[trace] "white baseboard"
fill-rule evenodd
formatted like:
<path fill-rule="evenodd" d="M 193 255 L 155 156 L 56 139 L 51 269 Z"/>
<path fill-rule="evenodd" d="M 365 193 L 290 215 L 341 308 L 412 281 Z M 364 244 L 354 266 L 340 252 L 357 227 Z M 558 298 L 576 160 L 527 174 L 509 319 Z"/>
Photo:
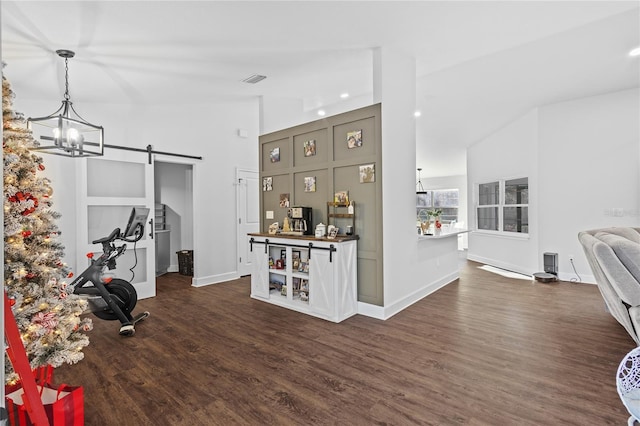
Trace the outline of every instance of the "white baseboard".
<path fill-rule="evenodd" d="M 536 271 L 527 270 L 520 265 L 512 264 L 505 262 L 479 256 L 468 253 L 466 259 L 480 263 L 486 264 L 492 266 L 510 271 L 515 272 L 526 275 L 532 276 Z"/>
<path fill-rule="evenodd" d="M 210 275 L 212 276 L 193 278 L 192 281 L 192 287 L 201 287 L 205 286 L 233 280 L 240 278 L 239 274 L 235 271 L 233 272 L 216 275 Z"/>
<path fill-rule="evenodd" d="M 379 306 L 361 302 L 358 302 L 358 314 L 378 319 L 385 320 L 393 316 L 432 293 L 459 278 L 459 270 L 452 273 L 419 289 L 407 296 L 388 306 Z"/>

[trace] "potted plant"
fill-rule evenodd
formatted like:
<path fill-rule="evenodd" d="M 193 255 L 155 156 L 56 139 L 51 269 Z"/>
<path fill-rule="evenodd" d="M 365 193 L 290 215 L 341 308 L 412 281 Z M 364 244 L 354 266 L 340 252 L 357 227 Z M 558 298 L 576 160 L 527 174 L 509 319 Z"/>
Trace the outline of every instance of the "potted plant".
<path fill-rule="evenodd" d="M 434 226 L 434 233 L 436 234 L 440 232 L 441 228 L 441 224 L 440 217 L 442 213 L 442 209 L 432 209 L 427 211 L 428 215 L 429 215 Z"/>

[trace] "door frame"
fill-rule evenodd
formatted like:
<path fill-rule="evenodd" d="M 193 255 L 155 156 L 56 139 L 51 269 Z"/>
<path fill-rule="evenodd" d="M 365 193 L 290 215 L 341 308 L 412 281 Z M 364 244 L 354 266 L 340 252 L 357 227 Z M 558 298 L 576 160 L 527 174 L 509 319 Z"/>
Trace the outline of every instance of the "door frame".
<path fill-rule="evenodd" d="M 236 249 L 237 247 L 236 260 L 237 264 L 236 269 L 238 276 L 241 276 L 250 274 L 251 257 L 246 255 L 248 243 L 247 234 L 243 230 L 244 227 L 240 224 L 242 219 L 241 215 L 243 203 L 242 197 L 243 193 L 242 185 L 245 183 L 242 182 L 247 174 L 255 177 L 258 185 L 258 200 L 255 201 L 257 206 L 259 202 L 259 170 L 243 168 L 236 168 L 236 179 L 235 183 L 236 189 L 236 230 L 237 238 Z M 260 216 L 258 211 L 258 227 L 254 232 L 259 232 L 259 224 Z"/>
<path fill-rule="evenodd" d="M 156 162 L 171 164 L 190 166 L 191 176 L 191 180 L 186 182 L 188 186 L 187 191 L 189 191 L 191 202 L 189 214 L 191 221 L 191 232 L 193 244 L 193 270 L 192 285 L 196 284 L 197 274 L 197 260 L 199 252 L 197 247 L 196 230 L 196 205 L 195 189 L 197 168 L 198 160 L 159 154 L 153 154 L 153 158 L 154 166 Z M 172 269 L 173 265 L 172 263 L 168 272 L 178 272 Z M 157 177 L 154 174 L 154 190 Z"/>

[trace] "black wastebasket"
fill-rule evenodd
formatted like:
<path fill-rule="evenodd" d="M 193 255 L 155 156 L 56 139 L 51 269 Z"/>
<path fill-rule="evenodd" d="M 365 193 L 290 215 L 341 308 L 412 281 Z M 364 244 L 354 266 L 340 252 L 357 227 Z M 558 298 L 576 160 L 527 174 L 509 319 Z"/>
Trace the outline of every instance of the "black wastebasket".
<path fill-rule="evenodd" d="M 193 250 L 182 250 L 177 252 L 176 252 L 178 257 L 179 273 L 182 275 L 193 276 Z"/>

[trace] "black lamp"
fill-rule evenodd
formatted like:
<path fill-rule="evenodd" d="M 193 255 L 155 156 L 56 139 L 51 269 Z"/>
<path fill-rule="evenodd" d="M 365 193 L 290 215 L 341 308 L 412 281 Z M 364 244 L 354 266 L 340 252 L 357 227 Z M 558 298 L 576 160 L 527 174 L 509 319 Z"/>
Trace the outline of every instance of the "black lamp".
<path fill-rule="evenodd" d="M 49 116 L 28 119 L 28 127 L 32 130 L 34 137 L 41 144 L 34 149 L 48 153 L 70 157 L 102 156 L 104 148 L 104 127 L 92 124 L 83 119 L 74 109 L 69 94 L 68 69 L 68 59 L 75 57 L 75 52 L 68 50 L 57 50 L 56 53 L 65 60 L 65 88 L 64 99 L 60 108 Z"/>

